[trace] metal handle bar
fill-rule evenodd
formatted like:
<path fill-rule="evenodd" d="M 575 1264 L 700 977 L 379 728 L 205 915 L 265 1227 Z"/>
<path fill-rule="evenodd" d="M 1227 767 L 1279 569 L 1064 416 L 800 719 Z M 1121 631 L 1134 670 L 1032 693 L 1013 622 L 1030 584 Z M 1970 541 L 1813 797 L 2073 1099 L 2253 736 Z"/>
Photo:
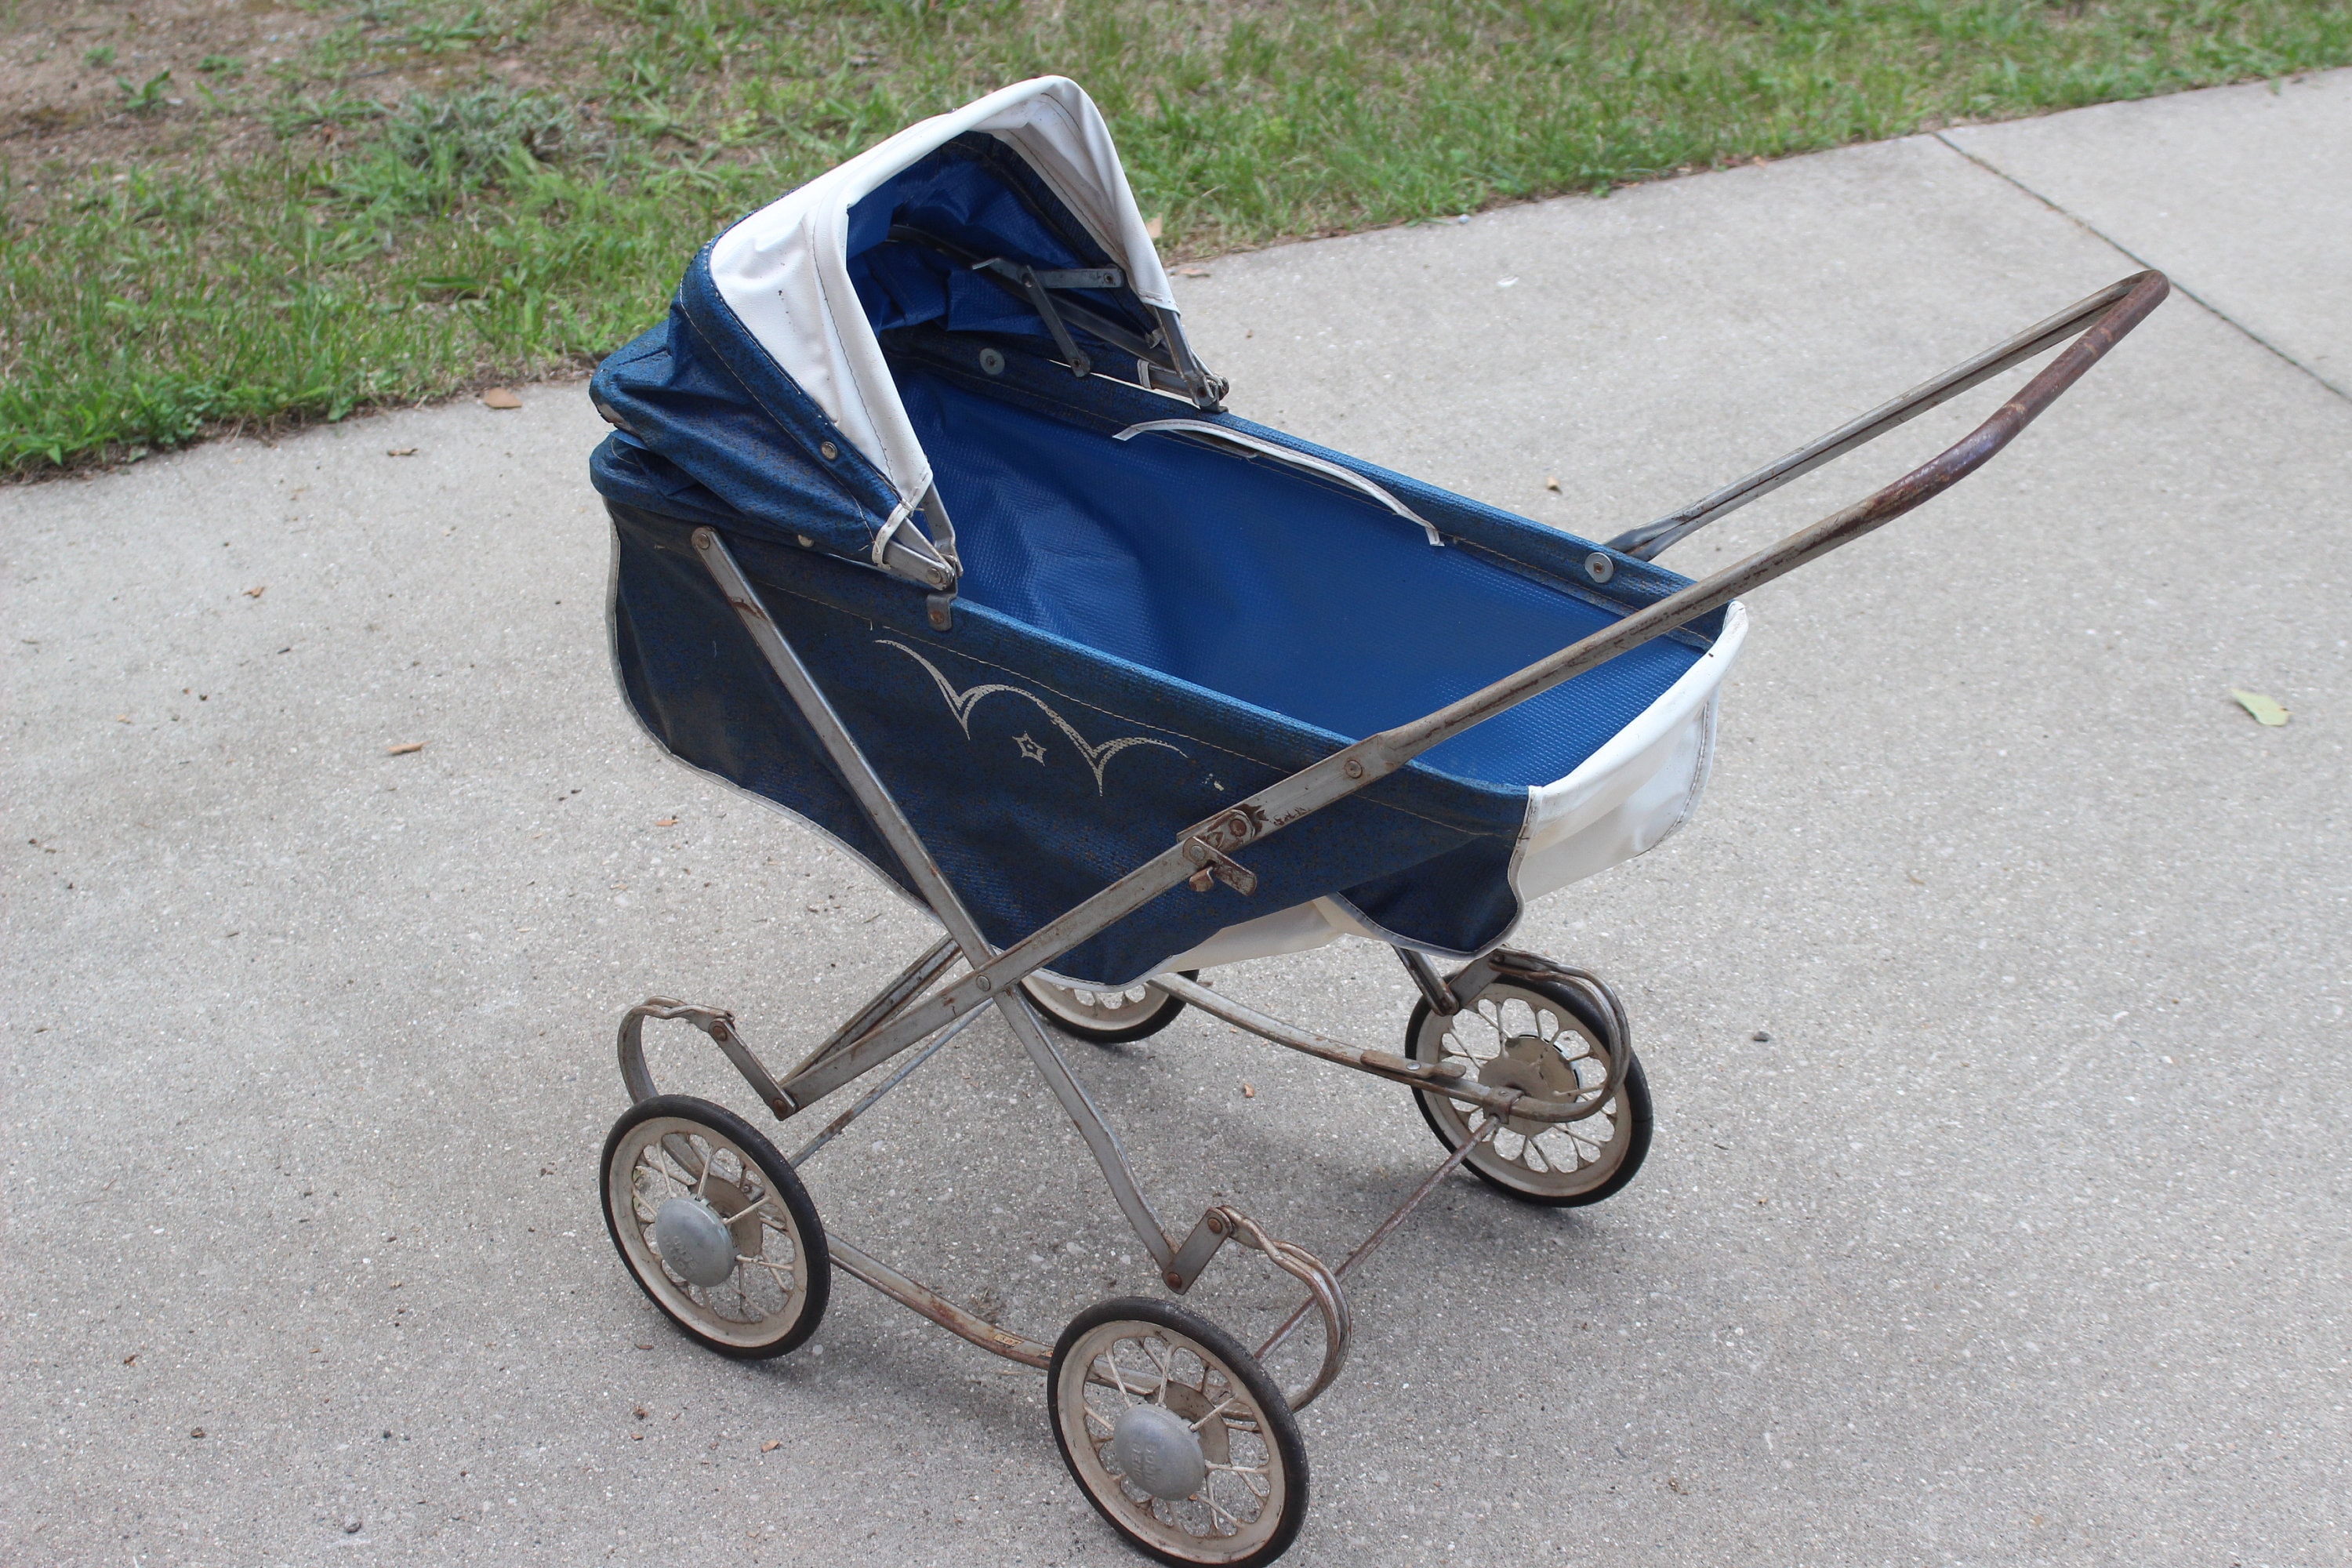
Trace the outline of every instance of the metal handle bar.
<path fill-rule="evenodd" d="M 2095 297 L 2109 299 L 2070 346 L 1979 426 L 1942 453 L 1866 498 L 1711 576 L 1628 616 L 1600 633 L 1419 720 L 1359 743 L 1376 748 L 1398 766 L 1485 720 L 1533 698 L 1629 649 L 1680 626 L 1884 525 L 1941 493 L 1990 460 L 2163 300 L 2169 289 L 2164 275 L 2150 269 L 2123 280 Z"/>
<path fill-rule="evenodd" d="M 1788 455 L 1655 521 L 1627 531 L 1608 542 L 1609 548 L 1646 562 L 1719 518 L 1871 441 L 2079 331 L 2084 323 L 2124 298 L 2152 273 L 2141 273 L 2121 280 Z"/>
<path fill-rule="evenodd" d="M 1367 737 L 1298 771 L 1179 836 L 1170 847 L 926 999 L 877 1026 L 855 1043 L 787 1081 L 786 1091 L 802 1106 L 856 1077 L 1188 879 L 1202 868 L 1188 850 L 1196 841 L 1227 856 L 1403 768 L 1414 758 L 1475 725 L 1689 622 L 1890 521 L 1947 489 L 1990 459 L 2162 301 L 2169 289 L 2164 276 L 2150 269 L 2094 297 L 2110 299 L 2063 352 L 1974 431 L 1930 461 L 1860 501 L 1534 664 L 1411 723 Z"/>

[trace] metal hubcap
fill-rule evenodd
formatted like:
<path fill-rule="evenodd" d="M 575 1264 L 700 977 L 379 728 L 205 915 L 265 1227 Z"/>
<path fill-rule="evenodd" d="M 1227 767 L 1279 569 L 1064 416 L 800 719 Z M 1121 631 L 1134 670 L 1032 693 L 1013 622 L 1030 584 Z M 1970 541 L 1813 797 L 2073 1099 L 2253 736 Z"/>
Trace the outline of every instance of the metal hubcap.
<path fill-rule="evenodd" d="M 1123 1412 L 1117 1423 L 1109 1447 L 1109 1458 L 1129 1481 L 1155 1498 L 1171 1501 L 1193 1496 L 1206 1480 L 1207 1468 L 1202 1446 L 1190 1426 L 1172 1411 L 1161 1405 L 1138 1405 Z"/>
<path fill-rule="evenodd" d="M 1583 1089 L 1579 1076 L 1556 1046 L 1537 1035 L 1520 1034 L 1510 1038 L 1495 1057 L 1479 1067 L 1478 1080 L 1485 1087 L 1517 1089 L 1534 1100 L 1575 1100 Z M 1514 1118 L 1506 1122 L 1509 1130 L 1525 1137 L 1543 1131 L 1547 1125 Z"/>
<path fill-rule="evenodd" d="M 663 1262 L 690 1284 L 708 1288 L 721 1284 L 732 1275 L 737 1264 L 737 1238 L 723 1218 L 702 1198 L 688 1195 L 669 1198 L 661 1205 L 653 1225 L 655 1244 Z"/>

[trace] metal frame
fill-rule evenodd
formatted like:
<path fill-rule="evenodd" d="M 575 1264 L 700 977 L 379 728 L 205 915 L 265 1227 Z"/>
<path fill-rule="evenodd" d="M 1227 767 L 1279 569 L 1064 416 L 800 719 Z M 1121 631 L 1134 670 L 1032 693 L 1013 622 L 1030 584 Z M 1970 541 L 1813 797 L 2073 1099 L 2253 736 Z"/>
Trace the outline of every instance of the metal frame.
<path fill-rule="evenodd" d="M 894 225 L 887 236 L 891 241 L 922 246 L 986 278 L 1008 294 L 1032 306 L 1046 327 L 1063 363 L 1079 379 L 1097 373 L 1094 360 L 1076 343 L 1072 326 L 1135 358 L 1138 382 L 1143 388 L 1183 396 L 1205 412 L 1220 412 L 1227 383 L 1205 370 L 1192 352 L 1177 313 L 1136 298 L 1157 323 L 1150 335 L 1140 337 L 1072 300 L 1055 300 L 1054 291 L 1126 289 L 1129 281 L 1119 268 L 1039 271 L 1024 263 L 984 256 L 914 226 Z"/>
<path fill-rule="evenodd" d="M 1858 502 L 1539 661 L 1416 721 L 1359 741 L 1188 829 L 1162 852 L 1003 951 L 989 942 L 716 531 L 697 529 L 694 547 L 855 796 L 947 933 L 780 1080 L 770 1074 L 726 1013 L 656 997 L 628 1011 L 619 1030 L 620 1068 L 634 1100 L 656 1093 L 641 1045 L 645 1018 L 681 1019 L 705 1031 L 780 1120 L 793 1115 L 910 1047 L 930 1043 L 793 1156 L 801 1165 L 993 1005 L 1087 1143 L 1118 1206 L 1173 1291 L 1187 1292 L 1227 1240 L 1240 1240 L 1308 1288 L 1308 1298 L 1260 1348 L 1261 1359 L 1285 1342 L 1312 1307 L 1325 1320 L 1324 1360 L 1315 1378 L 1286 1396 L 1296 1410 L 1330 1385 L 1344 1365 L 1353 1328 L 1341 1284 L 1454 1169 L 1507 1121 L 1570 1122 L 1596 1112 L 1618 1086 L 1630 1035 L 1617 997 L 1592 975 L 1499 949 L 1445 978 L 1420 952 L 1398 952 L 1432 1010 L 1449 1016 L 1499 974 L 1566 982 L 1585 989 L 1612 1017 L 1616 1040 L 1607 1080 L 1566 1100 L 1541 1100 L 1467 1081 L 1462 1068 L 1358 1047 L 1262 1015 L 1178 974 L 1154 982 L 1206 1014 L 1286 1048 L 1470 1106 L 1485 1115 L 1473 1132 L 1336 1271 L 1229 1205 L 1212 1205 L 1181 1242 L 1165 1229 L 1138 1184 L 1117 1140 L 1031 1006 L 1019 982 L 1180 883 L 1204 892 L 1218 880 L 1247 897 L 1257 879 L 1233 854 L 1402 768 L 1423 752 L 1632 648 L 1679 627 L 1910 510 L 1983 465 L 2153 310 L 2168 290 L 2164 277 L 2151 270 L 2127 278 L 1757 473 L 1613 543 L 1645 559 L 1693 531 L 2072 335 L 2075 341 L 1978 428 L 1927 463 Z M 832 1259 L 845 1270 L 977 1345 L 1026 1365 L 1045 1366 L 1051 1349 L 993 1326 L 828 1232 Z M 967 973 L 936 984 L 960 957 Z M 1034 279 L 1037 294 L 1059 279 Z"/>

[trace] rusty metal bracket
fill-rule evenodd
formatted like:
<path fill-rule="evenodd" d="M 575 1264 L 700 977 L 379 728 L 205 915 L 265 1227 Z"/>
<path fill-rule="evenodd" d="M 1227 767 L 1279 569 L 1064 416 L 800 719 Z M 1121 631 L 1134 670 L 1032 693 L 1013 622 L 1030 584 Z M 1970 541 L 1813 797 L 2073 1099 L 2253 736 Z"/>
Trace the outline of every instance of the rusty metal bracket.
<path fill-rule="evenodd" d="M 741 1037 L 731 1013 L 653 996 L 625 1012 L 619 1028 L 618 1049 L 620 1069 L 633 1103 L 642 1103 L 659 1092 L 645 1062 L 642 1033 L 644 1020 L 649 1018 L 686 1020 L 708 1035 L 778 1119 L 788 1117 L 796 1107 L 791 1096 L 779 1085 Z"/>
<path fill-rule="evenodd" d="M 1172 1262 L 1163 1273 L 1163 1283 L 1180 1295 L 1187 1293 L 1232 1235 L 1232 1226 L 1224 1220 L 1223 1208 L 1214 1206 L 1209 1208 L 1177 1250 Z"/>
<path fill-rule="evenodd" d="M 1220 1221 L 1230 1238 L 1261 1252 L 1277 1268 L 1307 1286 L 1310 1300 L 1300 1307 L 1291 1321 L 1295 1323 L 1310 1304 L 1319 1310 L 1325 1323 L 1326 1338 L 1322 1361 L 1314 1378 L 1284 1394 L 1293 1412 L 1302 1409 L 1337 1380 L 1346 1363 L 1352 1342 L 1352 1316 L 1338 1274 L 1304 1248 L 1272 1237 L 1254 1220 L 1231 1206 L 1220 1206 L 1208 1212 Z M 1269 1341 L 1257 1358 L 1261 1361 L 1277 1341 Z"/>
<path fill-rule="evenodd" d="M 1293 1411 L 1302 1408 L 1337 1379 L 1345 1363 L 1352 1337 L 1352 1314 L 1337 1274 L 1303 1248 L 1271 1237 L 1261 1225 L 1231 1205 L 1211 1205 L 1202 1215 L 1163 1275 L 1164 1283 L 1180 1294 L 1187 1293 L 1229 1239 L 1259 1251 L 1278 1268 L 1308 1287 L 1309 1297 L 1257 1354 L 1260 1361 L 1286 1336 L 1311 1306 L 1321 1310 L 1327 1330 L 1322 1365 L 1309 1383 L 1285 1394 Z M 1383 1237 L 1402 1214 L 1393 1217 L 1377 1235 Z"/>
<path fill-rule="evenodd" d="M 1201 893 L 1209 891 L 1213 880 L 1222 881 L 1244 896 L 1253 895 L 1257 885 L 1256 876 L 1196 834 L 1184 841 L 1183 851 L 1186 860 L 1199 868 L 1186 880 L 1193 891 Z"/>
<path fill-rule="evenodd" d="M 1364 1240 L 1336 1270 L 1328 1271 L 1329 1290 L 1344 1318 L 1347 1309 L 1341 1288 L 1346 1279 L 1371 1257 L 1444 1179 L 1454 1172 L 1503 1125 L 1503 1117 L 1491 1116 L 1470 1131 L 1470 1135 Z M 1330 1376 L 1318 1378 L 1305 1394 L 1309 1400 L 1337 1376 L 1337 1368 L 1331 1365 L 1330 1332 L 1333 1321 L 1319 1291 L 1301 1303 L 1259 1348 L 1255 1355 L 1262 1363 L 1286 1341 L 1302 1321 L 1311 1306 L 1324 1309 L 1327 1324 L 1326 1364 Z M 1303 1407 L 1304 1399 L 1291 1398 L 1293 1410 Z M 1339 1352 L 1344 1361 L 1344 1344 Z"/>

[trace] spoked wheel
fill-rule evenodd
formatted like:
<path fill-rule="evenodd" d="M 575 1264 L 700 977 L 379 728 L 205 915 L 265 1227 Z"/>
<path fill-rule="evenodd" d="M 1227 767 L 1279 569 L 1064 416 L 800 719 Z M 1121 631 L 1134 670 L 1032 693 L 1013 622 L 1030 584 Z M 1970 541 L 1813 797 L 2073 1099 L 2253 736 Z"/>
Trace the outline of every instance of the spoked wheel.
<path fill-rule="evenodd" d="M 1097 1045 L 1119 1044 L 1142 1038 L 1162 1030 L 1185 1006 L 1181 1000 L 1149 982 L 1119 989 L 1066 986 L 1033 973 L 1022 983 L 1031 1001 L 1061 1030 Z M 1187 979 L 1197 978 L 1197 971 L 1181 972 Z"/>
<path fill-rule="evenodd" d="M 1407 1053 L 1418 1063 L 1454 1062 L 1469 1068 L 1482 1086 L 1517 1089 L 1534 1098 L 1566 1100 L 1608 1079 L 1610 1043 L 1619 1033 L 1594 998 L 1569 982 L 1496 976 L 1450 1019 L 1434 1014 L 1425 1001 L 1417 1005 L 1408 1028 Z M 1652 1137 L 1652 1106 L 1643 1068 L 1628 1047 L 1616 1089 L 1600 1110 L 1580 1121 L 1549 1124 L 1512 1118 L 1465 1162 L 1476 1177 L 1516 1199 L 1547 1206 L 1587 1205 L 1611 1196 L 1632 1180 L 1646 1155 Z M 1415 1091 L 1423 1118 L 1451 1152 L 1469 1138 L 1475 1110 L 1433 1091 Z"/>
<path fill-rule="evenodd" d="M 1221 1329 L 1171 1304 L 1142 1297 L 1105 1301 L 1078 1313 L 1060 1337 L 1050 1366 L 1049 1384 L 1055 1437 L 1071 1474 L 1097 1510 L 1131 1545 L 1160 1563 L 1252 1565 L 1272 1563 L 1290 1546 L 1303 1521 L 1308 1499 L 1304 1446 L 1288 1405 L 1253 1357 Z"/>
<path fill-rule="evenodd" d="M 773 1357 L 793 1350 L 815 1331 L 829 1295 L 830 1260 L 817 1213 L 787 1162 L 763 1135 L 729 1110 L 695 1098 L 666 1094 L 636 1104 L 615 1123 L 604 1146 L 602 1184 L 604 1215 L 613 1241 L 639 1286 L 682 1331 L 707 1347 L 739 1360 Z"/>

